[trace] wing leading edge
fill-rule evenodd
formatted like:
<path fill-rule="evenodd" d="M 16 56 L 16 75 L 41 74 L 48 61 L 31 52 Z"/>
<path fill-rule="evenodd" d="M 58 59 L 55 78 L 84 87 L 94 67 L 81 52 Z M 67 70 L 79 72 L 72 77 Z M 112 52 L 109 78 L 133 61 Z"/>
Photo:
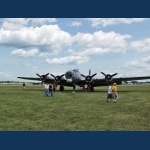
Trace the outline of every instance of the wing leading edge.
<path fill-rule="evenodd" d="M 122 82 L 123 81 L 128 81 L 137 80 L 141 80 L 150 79 L 150 76 L 143 76 L 141 77 L 126 77 L 114 78 L 109 82 L 113 83 L 116 82 L 114 83 L 121 84 Z M 94 79 L 93 82 L 95 86 L 102 86 L 107 85 L 107 83 L 106 79 Z"/>
<path fill-rule="evenodd" d="M 64 78 L 59 79 L 61 80 L 60 81 L 56 81 L 55 78 L 46 77 L 46 78 L 41 80 L 41 78 L 27 77 L 16 77 L 18 78 L 27 80 L 31 80 L 45 82 L 46 84 L 46 82 L 50 83 L 57 82 L 58 85 L 62 83 L 64 83 L 65 85 L 66 81 Z"/>
<path fill-rule="evenodd" d="M 30 80 L 41 81 L 41 79 L 39 78 L 27 77 L 16 77 L 21 79 Z"/>
<path fill-rule="evenodd" d="M 16 77 L 18 78 L 28 80 L 41 81 L 41 78 L 28 77 Z M 43 79 L 45 80 L 41 82 L 51 82 L 51 83 L 55 81 L 54 79 L 49 78 L 47 79 Z"/>

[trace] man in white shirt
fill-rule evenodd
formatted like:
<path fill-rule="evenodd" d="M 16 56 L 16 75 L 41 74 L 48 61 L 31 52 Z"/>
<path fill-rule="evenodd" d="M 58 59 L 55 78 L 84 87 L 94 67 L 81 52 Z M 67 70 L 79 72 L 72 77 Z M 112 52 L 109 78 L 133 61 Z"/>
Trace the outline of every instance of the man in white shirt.
<path fill-rule="evenodd" d="M 108 88 L 107 101 L 106 99 L 107 104 L 108 102 L 109 97 L 112 101 L 112 88 L 110 84 L 108 87 Z"/>
<path fill-rule="evenodd" d="M 87 92 L 88 85 L 86 83 L 84 86 L 85 91 Z"/>
<path fill-rule="evenodd" d="M 45 85 L 45 96 L 49 96 L 49 86 L 47 82 Z"/>

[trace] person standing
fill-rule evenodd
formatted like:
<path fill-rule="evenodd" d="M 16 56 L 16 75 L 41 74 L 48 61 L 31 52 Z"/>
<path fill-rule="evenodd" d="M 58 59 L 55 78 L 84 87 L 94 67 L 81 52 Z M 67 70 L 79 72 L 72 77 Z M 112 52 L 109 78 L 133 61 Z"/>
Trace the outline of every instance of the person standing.
<path fill-rule="evenodd" d="M 49 96 L 53 96 L 53 86 L 50 82 L 49 87 Z"/>
<path fill-rule="evenodd" d="M 49 86 L 47 82 L 45 85 L 45 96 L 49 96 Z"/>
<path fill-rule="evenodd" d="M 72 94 L 76 94 L 75 93 L 76 86 L 74 82 L 73 85 L 73 89 Z"/>
<path fill-rule="evenodd" d="M 111 99 L 112 101 L 112 88 L 111 84 L 109 84 L 108 89 L 107 98 L 106 102 L 108 103 L 108 99 Z"/>
<path fill-rule="evenodd" d="M 88 86 L 89 85 L 85 84 L 84 87 L 85 92 L 87 92 Z"/>
<path fill-rule="evenodd" d="M 112 97 L 113 103 L 116 103 L 117 95 L 117 86 L 115 82 L 112 87 Z"/>
<path fill-rule="evenodd" d="M 25 90 L 25 82 L 23 82 L 23 90 Z"/>
<path fill-rule="evenodd" d="M 53 86 L 53 92 L 57 91 L 56 90 L 56 83 L 54 81 Z"/>
<path fill-rule="evenodd" d="M 82 90 L 84 90 L 84 87 L 82 83 L 80 86 L 81 91 Z"/>

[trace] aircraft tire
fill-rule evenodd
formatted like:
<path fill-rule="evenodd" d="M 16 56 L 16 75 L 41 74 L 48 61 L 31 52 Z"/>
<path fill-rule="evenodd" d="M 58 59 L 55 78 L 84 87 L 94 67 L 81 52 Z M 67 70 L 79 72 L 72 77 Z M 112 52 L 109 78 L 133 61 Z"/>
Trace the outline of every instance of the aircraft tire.
<path fill-rule="evenodd" d="M 60 91 L 64 91 L 64 86 L 62 85 L 60 85 Z"/>
<path fill-rule="evenodd" d="M 95 91 L 94 90 L 94 86 L 92 84 L 90 87 L 91 92 Z"/>

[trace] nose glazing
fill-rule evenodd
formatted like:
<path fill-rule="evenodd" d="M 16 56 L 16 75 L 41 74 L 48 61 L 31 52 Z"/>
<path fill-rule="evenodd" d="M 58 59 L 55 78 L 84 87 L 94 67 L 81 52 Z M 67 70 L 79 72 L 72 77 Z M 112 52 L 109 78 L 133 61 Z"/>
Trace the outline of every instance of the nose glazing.
<path fill-rule="evenodd" d="M 72 76 L 72 72 L 68 71 L 67 73 L 66 71 L 65 77 L 67 78 L 71 78 Z"/>

